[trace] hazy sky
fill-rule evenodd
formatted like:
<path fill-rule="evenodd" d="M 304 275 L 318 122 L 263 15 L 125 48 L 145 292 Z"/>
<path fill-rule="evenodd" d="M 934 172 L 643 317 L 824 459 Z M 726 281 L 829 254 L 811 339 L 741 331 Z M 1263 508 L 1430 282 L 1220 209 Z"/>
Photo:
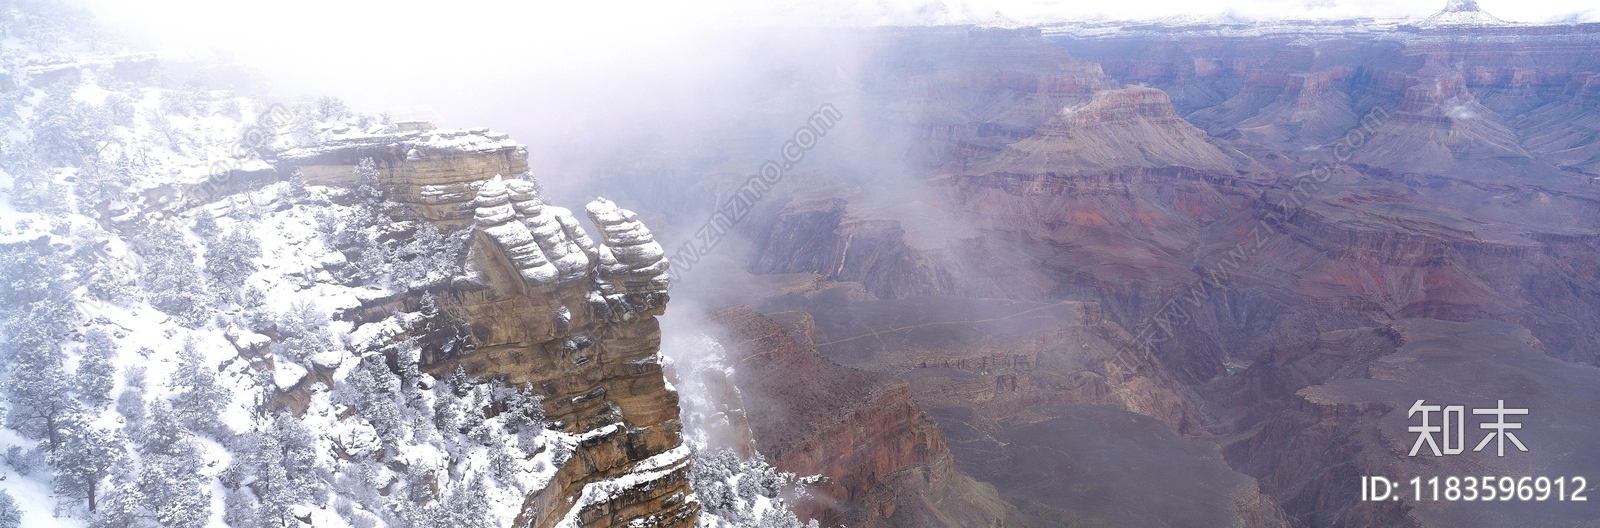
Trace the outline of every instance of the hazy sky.
<path fill-rule="evenodd" d="M 791 27 L 983 23 L 1001 15 L 1024 23 L 1088 17 L 1145 18 L 1178 15 L 1220 15 L 1247 18 L 1385 16 L 1425 16 L 1442 8 L 1444 0 L 1125 0 L 1113 2 L 1074 0 L 844 0 L 753 2 L 743 0 L 585 1 L 566 2 L 338 0 L 221 1 L 215 0 L 72 0 L 92 8 L 106 24 L 151 40 L 170 54 L 175 50 L 220 50 L 267 73 L 281 85 L 292 83 L 316 91 L 350 92 L 364 97 L 369 79 L 382 79 L 393 88 L 388 95 L 372 93 L 373 102 L 393 106 L 420 87 L 397 87 L 388 81 L 403 78 L 406 71 L 424 71 L 490 81 L 533 69 L 551 72 L 585 72 L 607 64 L 634 62 L 652 65 L 696 42 L 697 35 L 717 28 L 786 26 Z M 1545 21 L 1574 16 L 1586 20 L 1600 20 L 1600 11 L 1592 1 L 1480 0 L 1482 8 L 1508 21 Z"/>
<path fill-rule="evenodd" d="M 406 118 L 433 118 L 445 126 L 488 126 L 510 132 L 536 152 L 543 144 L 579 143 L 572 134 L 612 134 L 624 128 L 674 129 L 697 125 L 713 126 L 720 116 L 705 119 L 727 95 L 748 93 L 739 84 L 758 82 L 759 70 L 777 61 L 849 62 L 847 46 L 819 27 L 985 23 L 999 15 L 1024 24 L 1095 16 L 1121 19 L 1192 15 L 1250 18 L 1323 18 L 1365 16 L 1426 16 L 1442 8 L 1445 0 L 1124 0 L 1115 2 L 1032 0 L 832 0 L 762 3 L 739 0 L 583 1 L 562 2 L 350 0 L 68 0 L 89 7 L 103 23 L 157 50 L 167 62 L 187 55 L 224 57 L 261 72 L 278 96 L 339 95 L 361 112 L 387 111 Z M 1535 22 L 1566 18 L 1600 20 L 1593 1 L 1479 0 L 1482 8 L 1506 20 Z"/>

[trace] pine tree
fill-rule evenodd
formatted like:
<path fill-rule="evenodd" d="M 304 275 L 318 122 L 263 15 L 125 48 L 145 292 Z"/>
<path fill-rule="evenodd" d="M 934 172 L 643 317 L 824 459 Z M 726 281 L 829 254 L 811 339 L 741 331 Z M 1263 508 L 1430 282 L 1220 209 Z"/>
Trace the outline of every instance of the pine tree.
<path fill-rule="evenodd" d="M 64 165 L 77 165 L 86 157 L 96 153 L 113 140 L 111 117 L 109 113 L 92 105 L 75 100 L 72 95 L 76 87 L 66 83 L 58 83 L 46 88 L 46 96 L 34 106 L 34 113 L 29 123 L 30 143 L 41 158 L 49 162 Z"/>
<path fill-rule="evenodd" d="M 132 366 L 127 368 L 124 374 L 125 387 L 117 399 L 116 411 L 123 416 L 125 429 L 133 436 L 138 436 L 146 419 L 145 390 L 145 367 Z"/>
<path fill-rule="evenodd" d="M 318 445 L 314 436 L 301 422 L 286 411 L 280 411 L 272 424 L 271 433 L 278 449 L 273 464 L 283 468 L 287 477 L 295 489 L 293 495 L 299 499 L 309 498 L 316 489 L 316 477 L 315 472 Z"/>
<path fill-rule="evenodd" d="M 472 379 L 467 373 L 463 365 L 458 363 L 446 381 L 452 394 L 459 398 L 463 398 L 472 393 L 473 387 Z"/>
<path fill-rule="evenodd" d="M 401 399 L 399 378 L 388 367 L 382 354 L 374 353 L 366 356 L 334 390 L 333 398 L 336 403 L 347 405 L 356 410 L 356 416 L 368 422 L 377 433 L 387 453 L 391 456 L 398 453 L 398 447 L 405 437 L 405 421 L 400 410 Z"/>
<path fill-rule="evenodd" d="M 231 302 L 240 301 L 234 294 L 259 267 L 254 260 L 262 255 L 258 240 L 242 229 L 234 229 L 225 236 L 213 239 L 207 246 L 204 254 L 206 271 L 211 275 L 215 291 L 226 292 L 225 299 Z"/>
<path fill-rule="evenodd" d="M 76 281 L 67 279 L 72 272 L 67 253 L 52 248 L 49 237 L 41 237 L 31 241 L 0 245 L 0 291 L 0 326 L 10 337 L 29 333 L 31 339 L 61 340 L 70 335 L 78 325 L 79 317 L 71 299 L 72 291 L 78 287 Z"/>
<path fill-rule="evenodd" d="M 293 517 L 292 507 L 296 501 L 295 488 L 291 482 L 285 469 L 280 465 L 269 464 L 261 469 L 263 473 L 259 477 L 255 487 L 261 500 L 261 506 L 257 509 L 259 524 L 264 527 L 277 528 L 291 528 L 298 527 L 300 523 Z"/>
<path fill-rule="evenodd" d="M 88 331 L 85 336 L 86 346 L 77 368 L 76 381 L 80 399 L 90 407 L 99 408 L 111 402 L 110 393 L 114 386 L 115 367 L 112 362 L 116 355 L 116 344 L 108 333 L 98 327 Z"/>
<path fill-rule="evenodd" d="M 99 492 L 114 466 L 122 461 L 124 456 L 124 439 L 114 432 L 80 424 L 64 434 L 65 438 L 61 446 L 50 455 L 50 462 L 55 468 L 55 492 L 66 496 L 86 498 L 89 512 L 96 512 Z"/>
<path fill-rule="evenodd" d="M 12 496 L 7 492 L 0 490 L 0 528 L 19 528 L 21 525 L 22 513 L 16 504 Z"/>
<path fill-rule="evenodd" d="M 221 229 L 214 216 L 210 213 L 202 210 L 196 214 L 194 224 L 191 229 L 194 233 L 204 239 L 210 240 L 220 233 Z"/>
<path fill-rule="evenodd" d="M 94 264 L 90 272 L 90 278 L 87 287 L 88 292 L 98 300 L 125 307 L 139 299 L 142 295 L 134 281 L 133 276 L 107 259 L 101 259 Z"/>
<path fill-rule="evenodd" d="M 425 316 L 430 317 L 436 316 L 439 312 L 436 300 L 430 293 L 425 292 L 420 302 L 419 313 Z"/>
<path fill-rule="evenodd" d="M 231 528 L 260 528 L 258 517 L 258 507 L 252 493 L 247 491 L 234 489 L 228 492 L 224 500 L 224 511 L 223 520 L 225 524 Z"/>
<path fill-rule="evenodd" d="M 15 336 L 7 344 L 11 351 L 10 379 L 6 382 L 6 391 L 10 400 L 6 424 L 24 435 L 33 438 L 44 438 L 48 440 L 49 450 L 53 452 L 61 445 L 63 428 L 85 411 L 72 396 L 71 385 L 63 369 L 64 355 L 56 342 L 35 331 Z"/>
<path fill-rule="evenodd" d="M 97 155 L 87 157 L 76 174 L 77 180 L 74 191 L 81 201 L 81 205 L 91 208 L 100 204 L 119 199 L 136 180 L 135 174 L 145 169 L 124 154 L 118 153 L 115 158 Z"/>
<path fill-rule="evenodd" d="M 309 196 L 309 192 L 303 174 L 299 169 L 295 169 L 288 179 L 286 197 L 292 202 L 298 202 L 306 200 Z"/>
<path fill-rule="evenodd" d="M 207 364 L 193 342 L 188 342 L 179 355 L 180 363 L 168 384 L 174 393 L 171 399 L 172 409 L 190 430 L 213 434 L 221 437 L 227 435 L 226 426 L 218 419 L 222 411 L 231 401 L 232 395 L 216 381 L 215 370 Z"/>
<path fill-rule="evenodd" d="M 318 99 L 317 104 L 317 113 L 321 120 L 334 120 L 343 119 L 350 116 L 351 113 L 346 104 L 339 98 L 329 96 L 325 96 Z"/>
<path fill-rule="evenodd" d="M 290 136 L 295 146 L 307 146 L 314 145 L 320 142 L 321 130 L 314 115 L 310 112 L 297 110 L 290 123 Z"/>
<path fill-rule="evenodd" d="M 446 280 L 461 273 L 457 258 L 465 247 L 456 240 L 446 237 L 430 223 L 425 221 L 420 224 L 412 238 L 404 244 L 394 248 L 392 253 L 383 256 L 396 286 L 406 289 L 420 289 Z"/>
<path fill-rule="evenodd" d="M 343 360 L 344 352 L 333 340 L 327 329 L 327 316 L 310 303 L 300 303 L 294 305 L 277 319 L 277 329 L 280 339 L 271 346 L 274 352 L 296 363 L 307 365 L 317 363 L 318 357 L 328 366 L 333 367 Z"/>
<path fill-rule="evenodd" d="M 207 317 L 206 307 L 210 299 L 205 293 L 199 272 L 194 265 L 195 253 L 181 234 L 167 226 L 159 224 L 134 246 L 135 251 L 145 260 L 145 269 L 140 278 L 141 285 L 148 294 L 150 304 L 164 313 L 171 315 L 187 325 L 193 326 L 202 323 Z"/>
<path fill-rule="evenodd" d="M 432 412 L 434 419 L 434 424 L 437 431 L 448 439 L 452 439 L 461 432 L 462 417 L 460 409 L 459 399 L 447 389 L 441 390 L 441 386 L 446 385 L 442 383 L 435 387 L 436 398 Z"/>
<path fill-rule="evenodd" d="M 369 216 L 376 217 L 376 207 L 384 198 L 381 183 L 381 174 L 374 158 L 368 157 L 360 160 L 354 171 L 357 181 L 357 194 L 372 211 L 365 211 Z"/>
<path fill-rule="evenodd" d="M 153 519 L 167 528 L 199 528 L 205 526 L 209 518 L 210 494 L 201 471 L 205 464 L 200 455 L 203 448 L 190 432 L 182 428 L 178 418 L 172 410 L 159 400 L 150 407 L 150 419 L 139 441 L 139 450 L 142 467 L 137 480 L 139 490 L 151 506 Z"/>
<path fill-rule="evenodd" d="M 494 524 L 487 514 L 491 510 L 488 497 L 484 490 L 485 483 L 481 474 L 464 486 L 458 486 L 445 505 L 444 516 L 448 526 L 464 528 L 494 528 Z"/>
<path fill-rule="evenodd" d="M 529 429 L 537 431 L 543 429 L 545 416 L 543 405 L 543 397 L 535 393 L 531 384 L 526 384 L 519 390 L 513 390 L 507 389 L 502 403 L 506 410 L 502 415 L 505 426 L 509 431 L 514 433 Z"/>
<path fill-rule="evenodd" d="M 138 487 L 134 476 L 120 474 L 133 471 L 131 466 L 124 464 L 113 471 L 119 473 L 113 477 L 113 483 L 109 488 L 100 508 L 89 524 L 89 528 L 162 528 L 155 520 L 155 513 L 151 508 L 148 500 Z"/>

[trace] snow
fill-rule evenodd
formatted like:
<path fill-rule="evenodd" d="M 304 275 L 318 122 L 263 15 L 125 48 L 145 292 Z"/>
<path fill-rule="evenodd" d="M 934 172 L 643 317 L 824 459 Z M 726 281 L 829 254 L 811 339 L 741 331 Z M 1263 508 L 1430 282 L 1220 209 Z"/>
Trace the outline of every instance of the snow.
<path fill-rule="evenodd" d="M 275 385 L 281 390 L 288 390 L 294 387 L 302 379 L 310 372 L 305 368 L 295 363 L 282 358 L 279 358 L 275 363 L 275 368 L 273 374 L 273 380 Z"/>
<path fill-rule="evenodd" d="M 81 519 L 55 517 L 53 513 L 56 500 L 50 478 L 50 471 L 48 467 L 37 468 L 27 476 L 21 475 L 8 466 L 0 466 L 0 489 L 10 494 L 23 512 L 22 526 L 30 528 L 78 528 L 86 525 Z M 10 429 L 0 429 L 0 453 L 11 446 L 33 447 L 38 443 L 22 438 Z"/>
<path fill-rule="evenodd" d="M 624 492 L 661 479 L 689 462 L 690 451 L 687 446 L 681 445 L 636 463 L 628 472 L 617 477 L 587 484 L 576 501 L 571 507 L 561 521 L 556 524 L 556 528 L 580 528 L 579 514 L 588 507 L 608 502 Z"/>
<path fill-rule="evenodd" d="M 211 300 L 205 319 L 185 322 L 154 308 L 136 284 L 131 295 L 103 300 L 79 283 L 70 298 L 88 325 L 105 329 L 116 343 L 113 398 L 130 391 L 129 368 L 144 368 L 147 401 L 173 398 L 173 378 L 186 346 L 192 346 L 223 392 L 233 397 L 218 418 L 233 432 L 261 431 L 272 423 L 258 405 L 294 388 L 307 407 L 298 419 L 311 433 L 319 473 L 348 477 L 358 470 L 345 456 L 377 453 L 387 440 L 366 417 L 334 401 L 349 394 L 344 383 L 366 355 L 394 347 L 423 316 L 403 313 L 357 324 L 339 317 L 371 302 L 400 294 L 388 287 L 351 286 L 348 271 L 356 264 L 330 246 L 320 228 L 325 218 L 348 219 L 361 209 L 334 203 L 341 190 L 308 184 L 302 197 L 288 198 L 286 181 L 192 203 L 192 186 L 209 180 L 220 166 L 243 172 L 274 170 L 273 164 L 241 146 L 241 134 L 269 107 L 264 102 L 224 91 L 187 92 L 111 81 L 103 67 L 134 56 L 83 54 L 58 54 L 60 60 L 36 61 L 26 73 L 71 67 L 83 73 L 72 99 L 95 106 L 125 99 L 133 111 L 130 120 L 112 128 L 116 140 L 103 155 L 124 155 L 140 164 L 126 195 L 111 200 L 110 219 L 70 201 L 61 212 L 19 212 L 9 199 L 0 199 L 0 243 L 45 239 L 62 247 L 93 244 L 100 264 L 134 278 L 148 263 L 129 246 L 154 225 L 172 226 L 195 257 L 191 264 L 203 271 L 208 239 L 190 228 L 202 215 L 214 219 L 220 232 L 243 231 L 255 238 L 261 254 L 250 261 L 259 268 L 232 288 L 259 293 L 260 307 Z M 526 496 L 549 485 L 559 469 L 557 453 L 571 453 L 580 443 L 623 433 L 621 423 L 575 434 L 552 430 L 507 435 L 504 417 L 488 418 L 492 446 L 458 433 L 413 424 L 399 441 L 396 464 L 375 464 L 380 479 L 400 479 L 394 467 L 433 467 L 441 490 L 453 493 L 485 473 L 491 523 L 505 527 L 519 514 Z M 401 148 L 408 158 L 423 159 L 444 152 L 527 152 L 507 135 L 483 129 L 424 129 L 400 131 L 398 126 L 362 126 L 350 120 L 327 120 L 311 124 L 330 142 L 320 146 L 288 150 L 294 134 L 281 122 L 269 150 L 283 149 L 280 159 L 315 155 L 353 144 Z M 542 281 L 587 272 L 593 245 L 568 209 L 521 202 L 534 217 L 517 223 L 516 239 L 553 256 L 545 266 L 532 272 Z M 24 477 L 0 464 L 0 488 L 12 494 L 25 512 L 24 527 L 82 527 L 87 512 L 52 493 L 48 467 Z M 690 463 L 690 448 L 683 446 L 636 463 L 629 473 L 584 487 L 583 496 L 590 503 L 655 480 Z M 284 315 L 308 307 L 324 322 L 335 346 L 300 361 L 282 356 Z M 223 442 L 200 435 L 203 489 L 211 491 L 210 526 L 222 526 L 223 501 L 231 492 L 216 477 L 235 459 Z M 349 498 L 330 492 L 326 501 L 293 506 L 320 527 L 348 526 L 329 505 Z M 605 234 L 638 246 L 650 236 L 628 211 L 605 212 L 629 223 Z M 113 405 L 90 417 L 97 426 L 117 427 L 126 420 Z M 13 121 L 0 123 L 0 133 L 13 142 L 27 140 L 27 130 Z M 37 445 L 12 430 L 0 428 L 0 447 Z M 18 109 L 25 124 L 45 94 L 25 87 L 31 92 Z M 52 169 L 54 182 L 70 191 L 76 169 Z M 178 96 L 199 100 L 193 111 L 167 111 Z M 442 396 L 423 389 L 417 406 L 432 409 Z M 83 348 L 69 339 L 63 343 L 72 365 Z M 657 244 L 632 250 L 650 256 L 661 252 Z M 0 170 L 7 197 L 15 178 Z M 420 387 L 434 388 L 432 376 L 421 375 Z M 556 317 L 571 319 L 571 310 L 560 306 Z M 305 383 L 315 366 L 318 382 Z M 517 211 L 509 204 L 493 214 Z M 160 253 L 144 252 L 154 262 Z"/>

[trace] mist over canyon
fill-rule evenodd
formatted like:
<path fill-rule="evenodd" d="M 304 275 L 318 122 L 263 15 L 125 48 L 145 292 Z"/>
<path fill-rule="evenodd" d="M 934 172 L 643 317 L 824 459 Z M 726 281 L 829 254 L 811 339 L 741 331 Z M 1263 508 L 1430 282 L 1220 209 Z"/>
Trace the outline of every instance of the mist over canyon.
<path fill-rule="evenodd" d="M 239 64 L 154 54 L 105 40 L 87 15 L 49 1 L 0 2 L 0 107 L 5 205 L 0 211 L 5 418 L 0 526 L 1024 527 L 1081 526 L 1592 526 L 1600 469 L 1600 91 L 1600 23 L 1509 23 L 1464 0 L 1424 18 L 1020 22 L 1000 16 L 984 24 L 716 31 L 665 61 L 581 79 L 539 78 L 579 97 L 543 99 L 546 87 L 513 96 L 515 55 L 458 97 L 505 103 L 507 129 L 403 116 L 330 96 L 302 98 Z M 1564 477 L 1556 500 L 1433 498 L 1419 483 L 1431 477 Z M 1514 440 L 1486 438 L 1484 410 L 1521 409 Z M 1397 498 L 1369 501 L 1373 475 L 1398 482 Z"/>

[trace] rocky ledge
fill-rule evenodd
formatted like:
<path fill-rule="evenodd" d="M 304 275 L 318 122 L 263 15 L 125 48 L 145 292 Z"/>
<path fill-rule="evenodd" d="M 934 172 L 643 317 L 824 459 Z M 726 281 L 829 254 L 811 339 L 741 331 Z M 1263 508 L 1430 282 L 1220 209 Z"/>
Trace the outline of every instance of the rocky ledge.
<path fill-rule="evenodd" d="M 421 368 L 442 377 L 460 366 L 471 376 L 495 379 L 510 386 L 531 386 L 542 397 L 550 427 L 579 437 L 578 445 L 547 487 L 527 497 L 515 522 L 518 527 L 694 527 L 699 507 L 689 486 L 690 455 L 681 442 L 678 393 L 666 384 L 661 365 L 659 317 L 668 303 L 668 263 L 650 231 L 632 213 L 601 197 L 587 205 L 586 214 L 601 233 L 593 238 L 569 209 L 546 203 L 535 180 L 526 175 L 526 149 L 503 136 L 483 130 L 437 131 L 428 125 L 397 133 L 350 138 L 278 154 L 277 178 L 298 171 L 308 183 L 351 187 L 374 182 L 357 182 L 355 167 L 371 158 L 382 193 L 448 235 L 468 239 L 461 275 L 425 291 L 404 292 L 366 303 L 346 317 L 377 320 L 398 311 L 417 312 L 426 294 L 436 308 L 435 322 L 421 325 L 394 339 L 415 338 L 422 344 Z"/>

